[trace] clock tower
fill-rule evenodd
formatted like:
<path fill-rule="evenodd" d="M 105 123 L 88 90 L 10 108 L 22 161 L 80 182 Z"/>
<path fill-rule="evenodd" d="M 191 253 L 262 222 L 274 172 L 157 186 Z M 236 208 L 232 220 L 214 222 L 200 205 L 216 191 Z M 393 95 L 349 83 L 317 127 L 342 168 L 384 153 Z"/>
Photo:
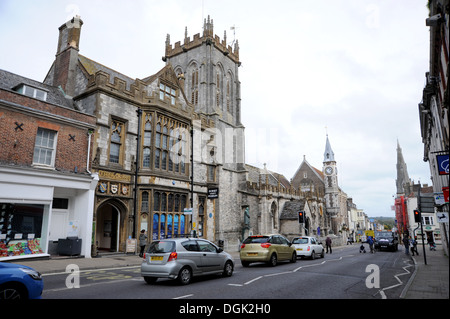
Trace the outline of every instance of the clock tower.
<path fill-rule="evenodd" d="M 324 155 L 323 166 L 324 179 L 325 189 L 325 198 L 326 208 L 327 212 L 330 217 L 336 217 L 339 213 L 340 209 L 339 196 L 339 190 L 338 183 L 336 162 L 334 157 L 334 153 L 332 149 L 327 135 Z"/>

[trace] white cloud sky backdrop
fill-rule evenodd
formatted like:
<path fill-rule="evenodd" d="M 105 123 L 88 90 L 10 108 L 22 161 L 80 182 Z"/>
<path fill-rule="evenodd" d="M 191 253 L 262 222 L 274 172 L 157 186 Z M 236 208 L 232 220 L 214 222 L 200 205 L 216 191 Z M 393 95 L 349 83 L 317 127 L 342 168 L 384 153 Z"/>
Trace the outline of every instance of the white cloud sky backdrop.
<path fill-rule="evenodd" d="M 431 184 L 428 163 L 423 162 L 423 145 L 421 141 L 418 111 L 429 63 L 429 28 L 424 25 L 428 14 L 425 0 L 324 0 L 320 1 L 290 0 L 269 1 L 265 0 L 163 0 L 120 1 L 110 0 L 66 1 L 0 0 L 0 68 L 39 81 L 44 79 L 54 59 L 58 37 L 58 27 L 75 15 L 80 15 L 84 23 L 81 33 L 80 53 L 132 78 L 144 78 L 162 69 L 166 35 L 170 34 L 172 44 L 183 40 L 186 26 L 190 37 L 202 32 L 203 20 L 209 15 L 214 21 L 214 32 L 222 39 L 226 30 L 228 43 L 234 40 L 232 25 L 240 47 L 240 68 L 242 121 L 246 129 L 246 163 L 260 167 L 266 162 L 268 169 L 292 178 L 304 157 L 313 166 L 321 170 L 327 132 L 337 161 L 340 187 L 370 216 L 395 216 L 390 207 L 394 202 L 396 171 L 396 147 L 398 138 L 412 180 Z"/>

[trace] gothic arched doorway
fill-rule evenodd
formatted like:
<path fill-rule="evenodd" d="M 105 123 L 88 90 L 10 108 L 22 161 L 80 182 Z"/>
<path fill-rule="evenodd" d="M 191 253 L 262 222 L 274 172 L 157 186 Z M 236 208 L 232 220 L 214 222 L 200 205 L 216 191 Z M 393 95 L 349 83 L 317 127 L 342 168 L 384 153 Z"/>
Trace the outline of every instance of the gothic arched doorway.
<path fill-rule="evenodd" d="M 96 217 L 96 245 L 99 252 L 106 251 L 111 252 L 115 252 L 119 251 L 120 244 L 119 246 L 121 223 L 121 213 L 120 206 L 113 201 L 107 201 L 107 202 L 98 207 Z"/>
<path fill-rule="evenodd" d="M 311 225 L 311 221 L 309 217 L 307 217 L 304 224 L 305 235 L 308 236 L 312 233 L 310 229 Z"/>

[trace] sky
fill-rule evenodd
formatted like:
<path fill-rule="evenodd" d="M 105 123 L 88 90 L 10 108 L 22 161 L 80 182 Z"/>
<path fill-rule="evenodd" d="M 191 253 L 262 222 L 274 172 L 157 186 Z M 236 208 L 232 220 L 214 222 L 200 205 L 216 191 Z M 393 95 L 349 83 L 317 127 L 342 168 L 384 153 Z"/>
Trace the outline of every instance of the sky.
<path fill-rule="evenodd" d="M 396 191 L 397 140 L 401 146 L 410 178 L 416 182 L 431 185 L 429 165 L 424 161 L 418 110 L 425 82 L 425 74 L 429 69 L 429 28 L 425 24 L 428 13 L 425 0 L 324 0 L 320 1 L 290 0 L 269 1 L 265 0 L 135 0 L 131 1 L 105 0 L 72 1 L 50 0 L 0 0 L 0 68 L 39 81 L 43 81 L 55 57 L 59 26 L 78 14 L 84 22 L 81 32 L 80 54 L 133 78 L 143 78 L 156 73 L 165 65 L 161 58 L 164 54 L 166 35 L 170 34 L 171 44 L 183 40 L 186 26 L 190 37 L 202 32 L 203 22 L 209 15 L 214 22 L 214 33 L 222 39 L 226 30 L 228 42 L 239 40 L 242 121 L 246 134 L 246 163 L 284 175 L 288 179 L 292 178 L 304 159 L 312 166 L 322 170 L 327 133 L 337 162 L 339 186 L 369 217 L 381 216 L 394 217 L 392 207 Z"/>

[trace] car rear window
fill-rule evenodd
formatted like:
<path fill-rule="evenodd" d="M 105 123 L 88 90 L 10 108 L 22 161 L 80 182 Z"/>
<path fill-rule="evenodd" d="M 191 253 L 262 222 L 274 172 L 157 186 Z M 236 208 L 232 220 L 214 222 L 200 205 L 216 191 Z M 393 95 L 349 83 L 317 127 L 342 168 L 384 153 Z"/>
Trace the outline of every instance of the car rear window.
<path fill-rule="evenodd" d="M 148 249 L 148 253 L 167 253 L 175 251 L 175 242 L 171 241 L 155 241 L 151 243 Z"/>
<path fill-rule="evenodd" d="M 249 237 L 243 242 L 244 244 L 259 243 L 264 243 L 268 242 L 269 238 L 268 236 L 252 236 L 250 237 Z"/>
<path fill-rule="evenodd" d="M 308 239 L 306 238 L 297 238 L 295 239 L 294 239 L 292 243 L 295 244 L 308 244 Z"/>

